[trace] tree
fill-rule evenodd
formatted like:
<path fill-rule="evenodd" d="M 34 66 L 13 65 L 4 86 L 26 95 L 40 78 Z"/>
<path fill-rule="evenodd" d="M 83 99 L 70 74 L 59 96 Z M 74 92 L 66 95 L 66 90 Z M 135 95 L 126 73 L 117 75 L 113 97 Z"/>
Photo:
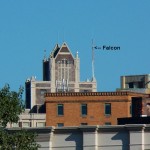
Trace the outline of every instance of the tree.
<path fill-rule="evenodd" d="M 19 150 L 37 150 L 40 146 L 40 145 L 36 143 L 35 139 L 37 135 L 34 133 L 26 131 L 26 130 L 12 131 L 11 132 L 3 129 L 1 130 L 0 131 L 0 150 L 10 150 L 14 149 Z"/>
<path fill-rule="evenodd" d="M 37 136 L 35 133 L 29 132 L 23 129 L 17 130 L 10 133 L 10 131 L 6 129 L 7 123 L 17 123 L 19 119 L 19 115 L 23 112 L 25 108 L 23 103 L 22 96 L 23 92 L 23 88 L 21 87 L 18 92 L 12 91 L 10 91 L 10 87 L 7 83 L 0 91 L 0 123 L 1 127 L 0 130 L 0 150 L 10 150 L 14 149 L 25 150 L 37 150 L 39 146 L 35 141 L 35 137 Z"/>
<path fill-rule="evenodd" d="M 19 119 L 19 114 L 21 114 L 23 112 L 25 107 L 24 106 L 22 98 L 23 90 L 23 88 L 19 88 L 19 92 L 11 91 L 10 92 L 10 87 L 7 83 L 0 91 L 0 122 L 3 127 L 6 127 L 7 125 L 7 123 L 17 123 Z"/>

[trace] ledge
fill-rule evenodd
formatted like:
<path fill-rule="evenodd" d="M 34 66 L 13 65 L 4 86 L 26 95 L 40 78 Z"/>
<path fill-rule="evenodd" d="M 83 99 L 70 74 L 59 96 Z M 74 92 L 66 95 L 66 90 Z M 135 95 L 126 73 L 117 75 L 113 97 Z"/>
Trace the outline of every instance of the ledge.
<path fill-rule="evenodd" d="M 46 92 L 45 97 L 52 97 L 67 96 L 124 96 L 131 95 L 129 94 L 133 92 L 65 92 L 63 93 L 47 93 Z"/>

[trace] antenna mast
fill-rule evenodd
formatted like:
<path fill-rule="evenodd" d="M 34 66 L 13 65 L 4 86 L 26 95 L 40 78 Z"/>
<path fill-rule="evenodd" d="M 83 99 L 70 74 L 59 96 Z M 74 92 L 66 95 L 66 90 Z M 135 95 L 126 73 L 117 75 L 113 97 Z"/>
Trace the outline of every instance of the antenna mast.
<path fill-rule="evenodd" d="M 46 60 L 46 49 L 44 49 L 44 60 Z"/>
<path fill-rule="evenodd" d="M 94 40 L 92 38 L 92 80 L 96 79 L 95 78 L 94 71 Z"/>

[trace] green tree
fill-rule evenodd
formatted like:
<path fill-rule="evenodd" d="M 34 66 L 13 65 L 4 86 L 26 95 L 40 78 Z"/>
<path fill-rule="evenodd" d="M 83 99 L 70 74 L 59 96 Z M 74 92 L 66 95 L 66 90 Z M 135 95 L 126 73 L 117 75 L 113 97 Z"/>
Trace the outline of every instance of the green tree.
<path fill-rule="evenodd" d="M 23 99 L 22 101 L 23 88 L 21 87 L 18 92 L 12 91 L 10 91 L 10 87 L 7 83 L 0 91 L 0 126 L 1 124 L 0 133 L 0 150 L 10 150 L 14 149 L 21 150 L 37 150 L 39 146 L 35 141 L 36 136 L 37 136 L 36 134 L 22 129 L 18 130 L 10 130 L 6 129 L 7 124 L 10 123 L 18 123 L 19 117 L 19 115 L 23 112 L 24 112 L 25 107 L 24 106 Z"/>
<path fill-rule="evenodd" d="M 25 130 L 13 131 L 9 131 L 5 129 L 1 129 L 0 132 L 0 150 L 13 150 L 11 149 L 20 150 L 37 150 L 40 146 L 40 145 L 36 143 L 35 139 L 37 135 L 36 134 L 36 133 L 29 132 Z"/>
<path fill-rule="evenodd" d="M 23 90 L 23 88 L 19 88 L 19 92 L 11 91 L 10 92 L 10 87 L 7 83 L 0 91 L 0 122 L 3 127 L 6 127 L 7 125 L 7 123 L 17 123 L 19 119 L 19 114 L 21 114 L 24 110 L 24 106 L 22 98 Z"/>

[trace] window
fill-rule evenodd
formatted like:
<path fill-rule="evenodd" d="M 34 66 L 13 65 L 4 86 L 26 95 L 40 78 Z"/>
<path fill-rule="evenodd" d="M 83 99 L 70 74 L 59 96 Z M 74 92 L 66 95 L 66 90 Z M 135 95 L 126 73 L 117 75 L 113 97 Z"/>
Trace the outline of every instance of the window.
<path fill-rule="evenodd" d="M 86 123 L 81 123 L 81 127 L 83 125 L 89 125 Z"/>
<path fill-rule="evenodd" d="M 145 86 L 144 82 L 140 81 L 138 83 L 138 88 L 145 88 Z"/>
<path fill-rule="evenodd" d="M 45 127 L 45 122 L 37 122 L 36 125 L 38 127 Z"/>
<path fill-rule="evenodd" d="M 81 104 L 81 114 L 82 116 L 86 116 L 87 114 L 87 104 Z"/>
<path fill-rule="evenodd" d="M 47 92 L 46 89 L 41 89 L 40 91 L 41 95 L 43 95 Z"/>
<path fill-rule="evenodd" d="M 57 112 L 58 116 L 60 116 L 64 115 L 64 108 L 63 104 L 58 104 L 57 107 Z"/>
<path fill-rule="evenodd" d="M 19 127 L 19 123 L 13 123 L 13 127 Z"/>
<path fill-rule="evenodd" d="M 105 115 L 111 115 L 111 104 L 109 103 L 105 103 Z"/>
<path fill-rule="evenodd" d="M 133 82 L 129 82 L 128 84 L 129 88 L 134 88 L 134 83 Z"/>
<path fill-rule="evenodd" d="M 105 122 L 105 125 L 111 125 L 111 122 Z"/>
<path fill-rule="evenodd" d="M 22 127 L 22 124 L 24 123 L 20 122 L 19 123 L 19 127 Z"/>
<path fill-rule="evenodd" d="M 85 90 L 82 92 L 89 92 L 89 90 Z"/>
<path fill-rule="evenodd" d="M 22 125 L 22 127 L 30 127 L 31 125 L 31 123 L 29 122 L 23 122 Z"/>
<path fill-rule="evenodd" d="M 57 127 L 63 127 L 64 125 L 64 123 L 59 123 L 58 122 Z"/>

